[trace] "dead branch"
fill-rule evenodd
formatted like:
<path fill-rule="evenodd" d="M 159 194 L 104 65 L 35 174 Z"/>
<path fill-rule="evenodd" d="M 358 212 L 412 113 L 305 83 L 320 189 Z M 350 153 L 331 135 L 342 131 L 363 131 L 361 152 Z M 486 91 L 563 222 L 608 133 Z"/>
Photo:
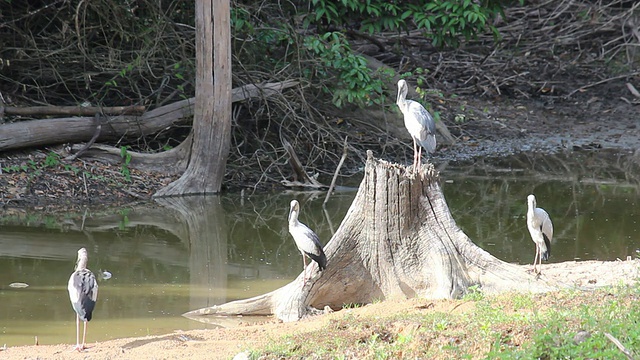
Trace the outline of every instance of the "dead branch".
<path fill-rule="evenodd" d="M 323 207 L 324 209 L 326 205 L 335 186 L 338 175 L 341 168 L 347 156 L 348 142 L 348 137 L 345 137 L 343 148 L 343 153 L 335 172 L 323 203 Z"/>
<path fill-rule="evenodd" d="M 281 140 L 284 148 L 289 155 L 289 163 L 295 175 L 295 180 L 291 181 L 283 180 L 282 183 L 283 185 L 291 187 L 306 187 L 318 189 L 322 188 L 326 188 L 326 185 L 321 184 L 315 179 L 309 176 L 306 172 L 295 151 L 290 143 L 286 139 L 282 138 Z"/>
<path fill-rule="evenodd" d="M 605 333 L 605 336 L 618 347 L 619 350 L 626 356 L 628 360 L 634 360 L 634 358 L 629 350 L 616 338 L 612 335 L 608 333 Z"/>
<path fill-rule="evenodd" d="M 640 92 L 630 83 L 626 83 L 626 85 L 628 89 L 631 93 L 631 94 L 637 98 L 640 98 Z"/>
<path fill-rule="evenodd" d="M 96 128 L 95 132 L 93 136 L 88 143 L 87 143 L 78 151 L 73 155 L 66 158 L 64 159 L 67 161 L 72 161 L 76 159 L 88 150 L 95 142 L 99 136 L 102 128 L 101 120 L 100 115 L 99 113 L 96 113 L 94 119 L 96 124 Z"/>
<path fill-rule="evenodd" d="M 577 92 L 585 90 L 594 86 L 609 82 L 615 80 L 636 76 L 640 74 L 640 71 L 635 71 L 637 72 L 629 73 L 625 74 L 608 78 L 592 83 L 585 85 L 570 92 L 566 97 L 568 98 L 570 97 Z"/>

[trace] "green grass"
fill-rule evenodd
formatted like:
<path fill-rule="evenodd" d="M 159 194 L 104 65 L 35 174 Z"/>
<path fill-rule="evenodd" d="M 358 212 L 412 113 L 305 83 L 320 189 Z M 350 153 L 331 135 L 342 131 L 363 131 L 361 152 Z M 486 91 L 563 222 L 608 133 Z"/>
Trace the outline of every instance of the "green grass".
<path fill-rule="evenodd" d="M 626 287 L 620 286 L 587 292 L 569 290 L 543 294 L 527 294 L 513 293 L 496 296 L 475 296 L 461 300 L 437 302 L 422 300 L 425 304 L 435 303 L 435 306 L 416 306 L 416 300 L 409 302 L 404 310 L 385 313 L 385 303 L 354 309 L 350 312 L 336 312 L 320 330 L 302 331 L 273 340 L 269 346 L 252 350 L 252 358 L 269 359 L 404 359 L 427 358 L 448 359 L 574 359 L 583 358 L 606 359 L 626 359 L 625 355 L 604 335 L 610 333 L 636 356 L 640 356 L 640 286 Z M 574 338 L 582 329 L 591 335 L 577 344 Z"/>

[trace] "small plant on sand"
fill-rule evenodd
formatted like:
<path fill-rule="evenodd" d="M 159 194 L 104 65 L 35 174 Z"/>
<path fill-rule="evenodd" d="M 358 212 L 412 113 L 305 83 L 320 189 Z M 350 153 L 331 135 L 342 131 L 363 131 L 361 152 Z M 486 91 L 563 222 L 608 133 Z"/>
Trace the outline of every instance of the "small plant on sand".
<path fill-rule="evenodd" d="M 464 295 L 463 300 L 474 301 L 478 301 L 483 299 L 484 295 L 478 285 L 474 285 L 469 287 L 467 293 Z"/>

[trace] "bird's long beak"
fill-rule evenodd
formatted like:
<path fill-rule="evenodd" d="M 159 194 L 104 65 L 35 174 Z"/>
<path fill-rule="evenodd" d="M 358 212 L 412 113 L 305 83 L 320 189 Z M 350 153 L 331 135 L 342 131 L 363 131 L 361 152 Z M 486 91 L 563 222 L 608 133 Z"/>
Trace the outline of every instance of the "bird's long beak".
<path fill-rule="evenodd" d="M 299 207 L 297 205 L 296 207 L 297 203 L 296 205 L 292 205 L 290 208 L 289 217 L 288 215 L 288 220 L 291 221 L 291 220 L 294 216 L 294 213 L 297 218 L 297 212 L 299 211 Z"/>
<path fill-rule="evenodd" d="M 406 82 L 399 82 L 398 85 L 398 92 L 397 96 L 396 103 L 399 104 L 404 101 L 406 96 L 406 91 L 405 91 L 407 84 L 406 86 Z"/>

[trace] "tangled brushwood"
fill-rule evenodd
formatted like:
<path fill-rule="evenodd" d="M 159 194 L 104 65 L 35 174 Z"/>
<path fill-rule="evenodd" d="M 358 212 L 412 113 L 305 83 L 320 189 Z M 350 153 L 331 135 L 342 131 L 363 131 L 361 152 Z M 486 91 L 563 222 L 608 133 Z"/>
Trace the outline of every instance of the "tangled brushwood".
<path fill-rule="evenodd" d="M 302 3 L 232 1 L 233 86 L 296 80 L 298 85 L 275 95 L 252 98 L 233 104 L 232 143 L 226 177 L 229 184 L 255 187 L 272 185 L 292 176 L 283 140 L 290 142 L 309 174 L 332 175 L 342 154 L 346 137 L 349 156 L 341 175 L 352 175 L 364 162 L 366 149 L 375 149 L 376 155 L 396 161 L 410 158 L 410 142 L 394 129 L 403 123 L 393 104 L 397 78 L 404 77 L 417 86 L 423 101 L 457 138 L 469 133 L 468 123 L 487 119 L 480 105 L 463 108 L 459 105 L 465 96 L 487 101 L 497 97 L 587 102 L 580 90 L 614 79 L 637 75 L 640 34 L 640 3 L 633 1 L 531 1 L 525 6 L 512 6 L 470 16 L 485 20 L 471 33 L 429 29 L 416 14 L 410 22 L 397 13 L 393 24 L 382 26 L 363 17 L 346 24 L 338 18 L 324 18 Z M 68 105 L 116 106 L 143 105 L 148 110 L 194 96 L 195 56 L 194 8 L 192 2 L 176 1 L 55 0 L 50 2 L 28 1 L 0 2 L 0 93 L 5 106 Z M 110 144 L 141 152 L 157 152 L 177 146 L 189 134 L 189 126 L 172 126 L 156 133 L 132 138 L 124 136 Z M 316 10 L 322 6 L 331 15 L 336 5 L 328 1 L 313 1 Z M 5 123 L 28 119 L 20 116 L 4 116 Z M 444 18 L 454 20 L 451 12 Z M 459 2 L 471 6 L 476 2 Z"/>

